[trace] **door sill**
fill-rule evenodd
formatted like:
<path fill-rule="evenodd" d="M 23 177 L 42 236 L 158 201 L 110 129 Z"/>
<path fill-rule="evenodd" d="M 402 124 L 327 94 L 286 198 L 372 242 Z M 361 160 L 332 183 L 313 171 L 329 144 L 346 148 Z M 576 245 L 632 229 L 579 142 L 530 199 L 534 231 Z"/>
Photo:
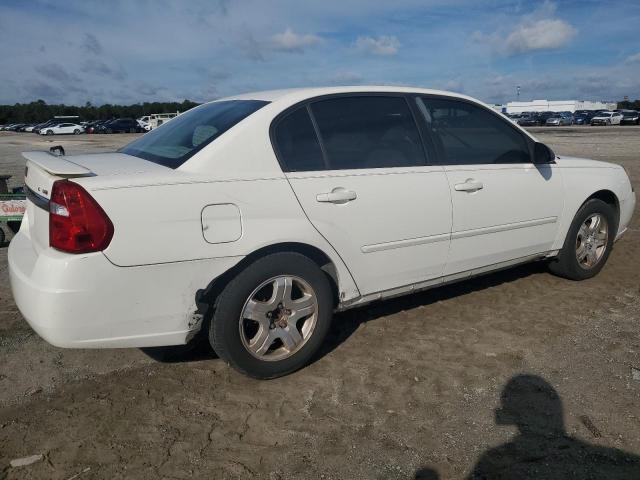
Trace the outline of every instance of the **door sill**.
<path fill-rule="evenodd" d="M 362 296 L 340 303 L 335 311 L 343 311 L 369 304 L 375 301 L 393 298 L 418 292 L 468 279 L 485 274 L 494 272 L 517 265 L 551 257 L 557 254 L 557 250 L 553 250 L 522 257 L 490 265 L 448 275 L 436 278 L 417 283 L 373 293 Z"/>

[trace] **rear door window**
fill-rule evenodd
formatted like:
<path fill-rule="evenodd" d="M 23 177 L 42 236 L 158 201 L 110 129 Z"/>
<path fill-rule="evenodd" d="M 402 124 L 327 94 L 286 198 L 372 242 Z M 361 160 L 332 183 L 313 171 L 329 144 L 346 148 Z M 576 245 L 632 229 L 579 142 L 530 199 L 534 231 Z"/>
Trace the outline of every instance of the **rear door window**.
<path fill-rule="evenodd" d="M 311 104 L 311 110 L 315 119 L 326 157 L 327 168 L 331 170 L 352 169 L 364 169 L 421 166 L 426 165 L 426 159 L 418 129 L 406 99 L 402 96 L 349 96 L 317 101 Z"/>

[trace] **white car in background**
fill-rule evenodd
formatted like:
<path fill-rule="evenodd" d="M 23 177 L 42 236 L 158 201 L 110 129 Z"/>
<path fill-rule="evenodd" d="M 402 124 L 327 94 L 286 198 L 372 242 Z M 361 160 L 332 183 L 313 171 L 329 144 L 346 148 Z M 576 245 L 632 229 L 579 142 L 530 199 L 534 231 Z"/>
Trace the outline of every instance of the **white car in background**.
<path fill-rule="evenodd" d="M 592 118 L 590 122 L 591 125 L 620 125 L 623 117 L 623 114 L 619 112 L 601 112 Z"/>
<path fill-rule="evenodd" d="M 60 123 L 58 124 L 49 126 L 40 130 L 40 134 L 43 135 L 71 134 L 75 134 L 77 135 L 83 133 L 86 129 L 81 125 L 73 123 Z"/>
<path fill-rule="evenodd" d="M 219 356 L 241 371 L 256 378 L 270 378 L 292 372 L 309 362 L 324 340 L 334 312 L 468 278 L 508 266 L 536 260 L 547 261 L 552 272 L 574 280 L 590 279 L 602 269 L 616 240 L 627 230 L 636 200 L 627 173 L 617 164 L 558 156 L 515 123 L 472 98 L 447 92 L 411 88 L 362 86 L 271 91 L 236 96 L 198 106 L 114 152 L 63 157 L 46 152 L 26 152 L 27 211 L 20 230 L 10 244 L 8 256 L 12 291 L 20 311 L 38 334 L 55 346 L 80 348 L 143 347 L 186 344 L 198 334 L 208 339 Z"/>
<path fill-rule="evenodd" d="M 152 129 L 150 124 L 140 119 L 138 119 L 136 120 L 141 129 L 145 131 L 146 132 L 150 131 Z"/>

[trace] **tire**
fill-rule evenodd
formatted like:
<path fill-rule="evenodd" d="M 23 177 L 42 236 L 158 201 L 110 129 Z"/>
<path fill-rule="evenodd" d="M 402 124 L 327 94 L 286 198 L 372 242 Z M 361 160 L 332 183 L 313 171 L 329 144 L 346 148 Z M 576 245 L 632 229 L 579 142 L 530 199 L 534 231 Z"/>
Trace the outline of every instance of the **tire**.
<path fill-rule="evenodd" d="M 53 135 L 54 132 L 52 130 L 48 130 L 46 133 L 48 135 Z"/>
<path fill-rule="evenodd" d="M 3 229 L 0 226 L 0 247 L 4 246 L 6 239 L 6 235 Z"/>
<path fill-rule="evenodd" d="M 129 133 L 135 133 L 135 129 L 134 128 L 130 128 Z"/>
<path fill-rule="evenodd" d="M 79 135 L 81 133 L 79 129 L 75 129 L 74 132 L 75 135 Z"/>
<path fill-rule="evenodd" d="M 296 253 L 274 253 L 259 259 L 238 274 L 227 285 L 217 299 L 209 330 L 209 341 L 217 355 L 243 374 L 259 379 L 275 378 L 294 372 L 307 364 L 318 350 L 325 338 L 333 315 L 333 299 L 331 286 L 325 273 L 309 257 Z M 289 316 L 297 316 L 296 299 L 300 302 L 300 315 L 295 325 L 297 336 L 293 336 Z M 285 289 L 285 278 L 289 278 L 293 288 Z M 247 312 L 259 319 L 260 323 L 248 319 Z M 276 294 L 276 284 L 280 293 L 289 292 L 281 295 Z M 253 353 L 249 348 L 253 342 Z M 304 313 L 303 309 L 313 313 Z"/>
<path fill-rule="evenodd" d="M 598 274 L 605 264 L 610 254 L 617 229 L 618 222 L 617 213 L 612 206 L 598 199 L 591 199 L 584 203 L 577 213 L 570 227 L 562 249 L 557 257 L 549 265 L 551 272 L 558 276 L 577 281 L 591 278 Z M 600 224 L 591 243 L 584 235 L 590 229 L 582 230 L 588 221 L 592 227 L 594 216 L 600 216 L 600 223 L 604 218 L 606 225 Z M 589 263 L 589 250 L 593 251 L 598 259 Z M 606 238 L 602 238 L 601 230 L 606 230 Z M 604 250 L 597 246 L 599 242 L 603 242 Z M 578 256 L 587 255 L 579 261 Z"/>

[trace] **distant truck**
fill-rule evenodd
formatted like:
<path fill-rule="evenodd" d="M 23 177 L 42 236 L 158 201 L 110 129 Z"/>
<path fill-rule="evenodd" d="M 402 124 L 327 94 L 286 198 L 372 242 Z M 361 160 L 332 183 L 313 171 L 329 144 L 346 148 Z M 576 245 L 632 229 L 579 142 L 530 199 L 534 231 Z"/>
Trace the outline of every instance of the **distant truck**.
<path fill-rule="evenodd" d="M 156 128 L 179 115 L 180 111 L 175 113 L 166 113 L 152 114 L 146 115 L 137 119 L 137 120 L 140 125 L 145 131 L 149 131 Z"/>

